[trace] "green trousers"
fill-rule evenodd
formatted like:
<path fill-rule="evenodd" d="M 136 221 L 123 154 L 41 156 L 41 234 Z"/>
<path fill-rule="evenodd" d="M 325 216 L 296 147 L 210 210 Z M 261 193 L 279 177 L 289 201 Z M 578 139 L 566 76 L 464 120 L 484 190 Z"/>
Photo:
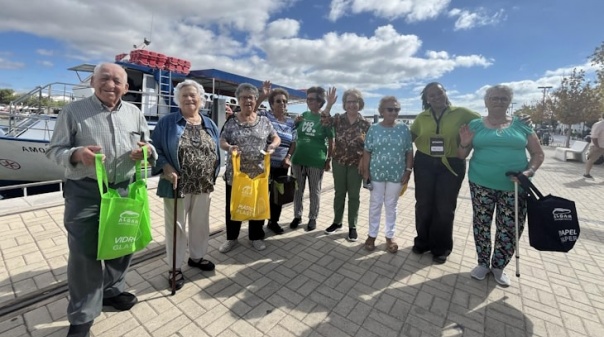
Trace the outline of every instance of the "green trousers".
<path fill-rule="evenodd" d="M 335 194 L 334 199 L 334 219 L 333 223 L 342 224 L 343 216 L 345 205 L 346 195 L 348 195 L 348 224 L 349 228 L 355 228 L 358 220 L 358 212 L 360 204 L 360 191 L 362 184 L 362 176 L 359 174 L 357 166 L 351 166 L 343 165 L 334 160 L 332 164 Z"/>

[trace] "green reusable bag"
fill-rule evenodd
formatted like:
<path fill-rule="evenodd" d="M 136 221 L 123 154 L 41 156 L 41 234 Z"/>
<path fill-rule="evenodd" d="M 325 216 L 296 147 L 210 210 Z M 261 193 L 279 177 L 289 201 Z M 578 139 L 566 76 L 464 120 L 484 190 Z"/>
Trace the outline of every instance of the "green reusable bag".
<path fill-rule="evenodd" d="M 99 190 L 101 197 L 97 260 L 106 260 L 118 258 L 141 250 L 147 246 L 152 239 L 150 223 L 150 216 L 146 182 L 147 176 L 147 148 L 143 147 L 144 160 L 143 160 L 144 180 L 141 174 L 141 161 L 136 162 L 136 181 L 128 185 L 128 197 L 123 197 L 114 189 L 109 188 L 107 176 L 101 154 L 96 154 L 96 171 Z"/>

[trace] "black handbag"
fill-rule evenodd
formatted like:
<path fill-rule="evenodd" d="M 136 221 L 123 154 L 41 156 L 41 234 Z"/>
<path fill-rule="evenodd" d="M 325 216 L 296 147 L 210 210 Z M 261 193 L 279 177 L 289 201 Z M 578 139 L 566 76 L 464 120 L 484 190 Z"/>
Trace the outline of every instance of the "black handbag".
<path fill-rule="evenodd" d="M 525 175 L 519 174 L 517 176 L 523 189 L 528 193 L 527 203 L 528 213 L 529 241 L 531 246 L 536 249 L 542 251 L 568 252 L 573 248 L 579 237 L 580 229 L 577 212 L 574 201 L 560 197 L 551 195 L 544 196 Z"/>
<path fill-rule="evenodd" d="M 273 203 L 277 205 L 284 205 L 290 203 L 294 201 L 295 192 L 297 189 L 297 182 L 294 176 L 286 175 L 288 176 L 281 176 L 274 179 L 272 183 L 273 194 Z"/>

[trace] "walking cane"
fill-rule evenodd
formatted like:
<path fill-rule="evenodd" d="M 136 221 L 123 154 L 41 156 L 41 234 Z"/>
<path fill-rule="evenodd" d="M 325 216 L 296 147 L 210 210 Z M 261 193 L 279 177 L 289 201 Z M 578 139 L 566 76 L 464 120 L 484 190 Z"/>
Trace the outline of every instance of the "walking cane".
<path fill-rule="evenodd" d="M 518 181 L 517 178 L 514 184 L 515 190 L 515 197 L 514 201 L 515 205 L 515 239 L 516 247 L 515 251 L 516 265 L 516 277 L 520 277 L 519 262 L 520 257 L 519 256 L 519 217 L 518 186 Z M 523 173 L 518 173 L 521 174 Z"/>
<path fill-rule="evenodd" d="M 173 246 L 172 251 L 173 255 L 172 260 L 172 285 L 171 296 L 174 296 L 176 292 L 176 248 L 177 226 L 177 212 L 178 190 L 177 179 L 174 190 L 174 198 L 173 221 Z"/>
<path fill-rule="evenodd" d="M 515 248 L 516 270 L 516 277 L 520 277 L 519 262 L 520 257 L 519 254 L 519 210 L 518 193 L 519 195 L 518 188 L 518 180 L 517 176 L 523 173 L 521 172 L 506 172 L 506 176 L 512 176 L 516 178 L 514 182 L 514 191 L 515 225 Z"/>

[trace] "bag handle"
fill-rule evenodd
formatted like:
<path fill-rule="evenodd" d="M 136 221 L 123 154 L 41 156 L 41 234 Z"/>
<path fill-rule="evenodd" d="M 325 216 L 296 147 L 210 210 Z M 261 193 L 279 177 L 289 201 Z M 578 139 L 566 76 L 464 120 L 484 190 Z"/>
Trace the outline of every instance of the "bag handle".
<path fill-rule="evenodd" d="M 239 151 L 236 152 L 231 154 L 233 169 L 233 175 L 238 175 L 240 172 L 240 158 Z"/>
<path fill-rule="evenodd" d="M 141 148 L 143 152 L 143 157 L 142 161 L 140 160 L 136 161 L 135 167 L 136 173 L 136 181 L 141 180 L 143 180 L 142 178 L 141 169 L 141 162 L 143 163 L 142 166 L 142 170 L 144 170 L 144 180 L 146 182 L 148 178 L 148 150 L 147 146 L 142 146 Z"/>
<path fill-rule="evenodd" d="M 107 173 L 102 159 L 104 154 L 98 152 L 95 156 L 95 167 L 98 185 L 100 194 L 103 195 L 103 183 L 106 189 L 110 188 L 109 187 Z M 148 150 L 146 146 L 142 146 L 143 154 L 143 163 L 142 167 L 144 170 L 144 181 L 148 180 Z M 141 167 L 141 160 L 137 160 L 135 164 L 136 176 L 136 180 L 142 180 Z"/>
<path fill-rule="evenodd" d="M 103 162 L 103 156 L 105 156 L 101 153 L 97 153 L 96 155 L 95 153 L 95 165 L 97 180 L 98 185 L 100 194 L 103 195 L 103 184 L 104 182 L 104 186 L 108 189 L 109 188 L 107 175 Z"/>
<path fill-rule="evenodd" d="M 523 189 L 529 193 L 529 197 L 530 197 L 536 200 L 543 198 L 543 195 L 530 180 L 530 179 L 521 172 L 517 172 L 509 171 L 510 172 L 506 172 L 506 176 L 513 176 L 517 178 L 519 182 Z"/>

